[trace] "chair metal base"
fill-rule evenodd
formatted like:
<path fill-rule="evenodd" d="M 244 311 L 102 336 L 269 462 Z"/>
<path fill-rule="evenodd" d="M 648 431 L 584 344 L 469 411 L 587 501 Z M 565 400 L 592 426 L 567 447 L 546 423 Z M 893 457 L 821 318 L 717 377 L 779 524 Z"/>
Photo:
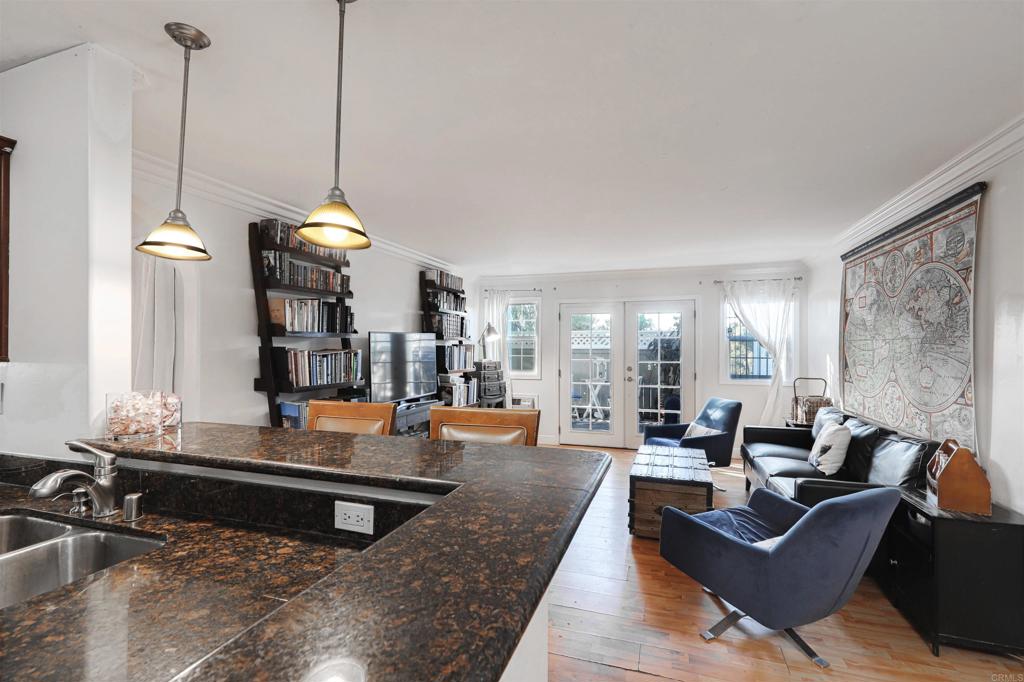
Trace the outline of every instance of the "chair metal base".
<path fill-rule="evenodd" d="M 793 628 L 788 628 L 783 631 L 796 646 L 809 658 L 818 666 L 823 669 L 829 668 L 830 664 L 816 653 L 796 632 Z"/>
<path fill-rule="evenodd" d="M 705 641 L 711 641 L 717 638 L 746 616 L 738 610 L 733 610 L 722 619 L 707 630 L 700 633 L 702 637 Z"/>
<path fill-rule="evenodd" d="M 702 638 L 708 642 L 716 639 L 747 615 L 737 610 L 732 610 L 722 619 L 706 630 L 700 633 Z M 814 664 L 823 669 L 829 668 L 830 664 L 810 647 L 804 639 L 799 636 L 793 628 L 786 628 L 783 632 Z"/>

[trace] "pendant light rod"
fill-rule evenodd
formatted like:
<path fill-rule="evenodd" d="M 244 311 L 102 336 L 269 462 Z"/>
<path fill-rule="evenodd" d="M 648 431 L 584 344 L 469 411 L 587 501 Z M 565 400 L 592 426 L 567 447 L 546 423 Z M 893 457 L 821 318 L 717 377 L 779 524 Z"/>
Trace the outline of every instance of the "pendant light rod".
<path fill-rule="evenodd" d="M 344 31 L 345 15 L 345 6 L 350 0 L 338 0 L 339 10 L 339 24 L 338 41 L 336 119 L 335 159 L 334 176 L 334 187 L 340 187 L 340 140 L 342 116 L 342 94 L 343 72 Z"/>
<path fill-rule="evenodd" d="M 180 210 L 183 179 L 183 163 L 185 143 L 188 84 L 191 48 L 185 45 L 184 52 L 184 69 L 181 113 L 177 179 L 175 210 Z"/>

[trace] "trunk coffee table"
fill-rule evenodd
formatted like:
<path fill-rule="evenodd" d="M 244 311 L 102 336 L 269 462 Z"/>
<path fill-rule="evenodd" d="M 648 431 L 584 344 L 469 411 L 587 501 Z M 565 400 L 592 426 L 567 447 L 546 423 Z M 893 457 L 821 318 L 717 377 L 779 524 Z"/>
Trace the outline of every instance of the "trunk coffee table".
<path fill-rule="evenodd" d="M 662 509 L 668 505 L 689 513 L 697 513 L 712 510 L 713 482 L 710 469 L 704 451 L 696 449 L 665 446 L 644 445 L 639 449 L 632 466 L 629 479 L 629 532 L 636 536 L 659 539 L 660 535 Z"/>

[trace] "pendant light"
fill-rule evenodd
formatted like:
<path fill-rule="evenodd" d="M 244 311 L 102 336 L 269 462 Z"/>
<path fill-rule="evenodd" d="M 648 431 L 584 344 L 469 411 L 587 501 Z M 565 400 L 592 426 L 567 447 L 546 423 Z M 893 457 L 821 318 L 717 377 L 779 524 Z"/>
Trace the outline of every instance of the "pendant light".
<path fill-rule="evenodd" d="M 184 48 L 184 71 L 177 178 L 176 200 L 175 207 L 169 214 L 165 222 L 151 232 L 143 242 L 136 246 L 137 251 L 160 257 L 175 260 L 205 261 L 212 259 L 202 240 L 191 226 L 184 212 L 180 211 L 181 199 L 189 68 L 191 51 L 206 49 L 211 43 L 209 37 L 199 29 L 183 23 L 167 23 L 164 28 L 173 41 Z"/>
<path fill-rule="evenodd" d="M 342 90 L 342 72 L 345 5 L 356 0 L 338 0 L 339 8 L 338 64 L 337 73 L 336 131 L 335 146 L 335 168 L 334 185 L 329 191 L 322 204 L 312 211 L 297 231 L 297 235 L 306 242 L 323 247 L 343 249 L 365 249 L 370 247 L 371 243 L 359 218 L 349 205 L 339 185 Z"/>

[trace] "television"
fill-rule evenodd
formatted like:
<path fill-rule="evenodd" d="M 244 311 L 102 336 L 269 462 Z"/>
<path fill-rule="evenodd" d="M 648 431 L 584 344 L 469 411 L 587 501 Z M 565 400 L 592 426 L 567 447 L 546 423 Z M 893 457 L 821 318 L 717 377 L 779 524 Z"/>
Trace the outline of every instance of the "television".
<path fill-rule="evenodd" d="M 423 397 L 437 393 L 437 379 L 435 337 L 434 333 L 369 332 L 370 401 L 375 402 L 393 402 Z"/>

